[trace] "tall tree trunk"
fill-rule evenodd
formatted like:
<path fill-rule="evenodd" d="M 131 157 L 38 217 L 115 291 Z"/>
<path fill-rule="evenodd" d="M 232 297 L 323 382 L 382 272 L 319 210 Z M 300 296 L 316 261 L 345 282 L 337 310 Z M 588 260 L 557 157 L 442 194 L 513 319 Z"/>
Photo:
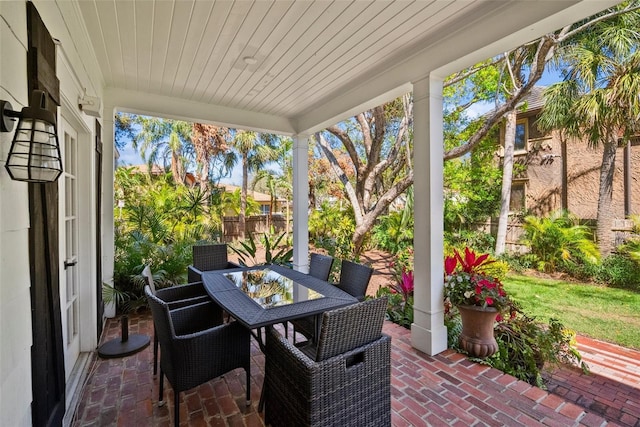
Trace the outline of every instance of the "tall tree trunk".
<path fill-rule="evenodd" d="M 362 253 L 364 248 L 365 238 L 368 232 L 373 226 L 373 220 L 367 216 L 363 223 L 355 227 L 354 234 L 352 238 L 353 250 L 353 254 L 357 259 Z"/>
<path fill-rule="evenodd" d="M 241 204 L 239 216 L 240 239 L 244 239 L 246 232 L 246 221 L 245 216 L 247 205 L 248 179 L 248 158 L 246 154 L 242 154 L 242 177 L 241 200 Z"/>
<path fill-rule="evenodd" d="M 495 254 L 499 255 L 505 252 L 507 230 L 509 215 L 511 189 L 513 173 L 514 150 L 516 127 L 516 119 L 517 113 L 515 109 L 505 115 L 506 120 L 504 144 L 503 172 L 501 198 L 501 206 L 496 241 Z"/>
<path fill-rule="evenodd" d="M 569 207 L 568 206 L 568 161 L 567 140 L 565 136 L 561 133 L 561 156 L 562 174 L 561 181 L 562 179 L 561 188 L 561 206 L 563 211 L 568 211 Z"/>
<path fill-rule="evenodd" d="M 613 214 L 612 205 L 613 183 L 615 167 L 616 153 L 617 144 L 610 139 L 604 144 L 602 164 L 600 173 L 599 196 L 597 210 L 597 221 L 596 236 L 601 256 L 605 257 L 610 254 L 613 248 L 612 228 Z"/>
<path fill-rule="evenodd" d="M 179 185 L 183 184 L 183 178 L 180 169 L 180 161 L 179 156 L 177 152 L 171 152 L 171 163 L 170 167 L 172 176 L 175 184 Z"/>

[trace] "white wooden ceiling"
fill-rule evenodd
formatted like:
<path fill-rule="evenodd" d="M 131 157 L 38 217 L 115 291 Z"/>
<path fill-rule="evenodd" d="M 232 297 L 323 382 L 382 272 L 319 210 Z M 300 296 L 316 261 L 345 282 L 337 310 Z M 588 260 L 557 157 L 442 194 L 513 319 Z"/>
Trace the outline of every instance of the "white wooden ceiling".
<path fill-rule="evenodd" d="M 509 1 L 505 0 L 333 1 L 321 0 L 311 1 L 261 0 L 257 1 L 131 0 L 79 0 L 79 7 L 107 87 L 125 92 L 169 97 L 177 100 L 243 112 L 288 120 L 290 132 L 309 129 L 378 97 L 395 95 L 394 90 L 440 67 L 464 66 L 499 52 L 504 43 L 519 44 L 615 3 L 611 1 L 577 0 Z"/>

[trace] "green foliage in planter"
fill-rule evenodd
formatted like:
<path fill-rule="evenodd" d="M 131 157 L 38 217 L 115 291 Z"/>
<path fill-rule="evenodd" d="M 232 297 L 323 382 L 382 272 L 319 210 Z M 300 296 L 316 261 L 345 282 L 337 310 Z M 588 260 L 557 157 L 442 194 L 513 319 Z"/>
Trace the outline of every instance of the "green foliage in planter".
<path fill-rule="evenodd" d="M 575 333 L 566 329 L 557 319 L 550 319 L 549 325 L 543 324 L 515 309 L 514 317 L 496 323 L 494 333 L 499 349 L 497 353 L 487 359 L 471 359 L 478 362 L 485 363 L 503 372 L 511 375 L 532 385 L 544 388 L 543 370 L 561 364 L 571 364 L 580 366 L 585 373 L 589 371 L 588 366 L 582 360 L 581 356 L 576 347 Z M 458 312 L 453 310 L 445 317 L 445 325 L 448 329 L 448 346 L 459 351 L 458 340 L 462 327 Z"/>

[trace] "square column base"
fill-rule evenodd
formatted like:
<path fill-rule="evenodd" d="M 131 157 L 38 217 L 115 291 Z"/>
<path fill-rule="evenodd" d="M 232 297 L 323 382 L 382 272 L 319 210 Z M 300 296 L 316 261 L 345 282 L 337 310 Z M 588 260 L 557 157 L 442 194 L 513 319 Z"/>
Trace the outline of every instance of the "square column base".
<path fill-rule="evenodd" d="M 411 328 L 411 343 L 413 347 L 431 356 L 441 353 L 447 349 L 447 328 L 443 325 L 432 330 L 426 329 L 415 323 L 412 323 Z"/>

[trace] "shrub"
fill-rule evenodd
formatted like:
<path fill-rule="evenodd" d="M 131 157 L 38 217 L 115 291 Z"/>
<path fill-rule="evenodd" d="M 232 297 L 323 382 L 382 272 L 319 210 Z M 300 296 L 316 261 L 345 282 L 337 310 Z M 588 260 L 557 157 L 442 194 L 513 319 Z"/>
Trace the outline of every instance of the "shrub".
<path fill-rule="evenodd" d="M 412 245 L 413 243 L 413 221 L 409 222 L 405 221 L 405 216 L 403 212 L 394 212 L 379 219 L 377 224 L 373 229 L 373 242 L 376 247 L 394 254 Z"/>
<path fill-rule="evenodd" d="M 491 234 L 482 231 L 460 230 L 459 232 L 453 233 L 445 231 L 444 234 L 445 248 L 445 252 L 449 253 L 453 253 L 453 248 L 460 248 L 469 247 L 474 249 L 479 252 L 492 252 L 495 245 L 495 238 Z"/>
<path fill-rule="evenodd" d="M 590 369 L 583 361 L 576 347 L 575 333 L 566 329 L 558 320 L 550 319 L 549 325 L 544 325 L 520 313 L 516 317 L 497 323 L 494 332 L 499 349 L 497 353 L 488 359 L 489 364 L 493 367 L 524 381 L 541 388 L 545 387 L 542 375 L 543 369 L 562 364 L 578 364 L 585 373 Z"/>
<path fill-rule="evenodd" d="M 391 285 L 380 287 L 376 293 L 376 297 L 388 296 L 387 318 L 396 323 L 408 329 L 413 322 L 413 293 L 414 289 L 413 268 L 413 248 L 409 247 L 399 253 L 394 261 L 389 266 L 394 276 L 395 283 Z"/>
<path fill-rule="evenodd" d="M 353 258 L 353 245 L 351 240 L 355 230 L 355 222 L 352 208 L 342 210 L 337 206 L 331 205 L 327 203 L 323 203 L 320 210 L 316 210 L 312 211 L 309 217 L 309 235 L 316 247 L 323 248 L 332 256 L 342 259 L 348 259 Z"/>
<path fill-rule="evenodd" d="M 512 254 L 505 252 L 497 258 L 507 264 L 509 270 L 520 273 L 528 269 L 534 268 L 536 260 L 531 254 Z"/>
<path fill-rule="evenodd" d="M 256 255 L 258 250 L 254 235 L 250 233 L 248 238 L 243 241 L 234 242 L 230 247 L 239 257 L 239 263 L 244 266 L 253 266 L 265 264 L 276 264 L 288 266 L 292 266 L 293 249 L 290 242 L 286 238 L 286 232 L 279 235 L 272 233 L 263 233 L 260 239 L 265 251 L 265 262 L 259 262 Z"/>
<path fill-rule="evenodd" d="M 373 240 L 375 245 L 380 248 L 394 254 L 399 252 L 413 245 L 414 216 L 413 211 L 413 189 L 411 186 L 406 192 L 405 206 L 402 211 L 393 212 L 388 215 L 380 217 L 377 224 L 373 229 Z"/>
<path fill-rule="evenodd" d="M 603 260 L 602 265 L 597 274 L 597 280 L 606 284 L 614 287 L 632 290 L 640 292 L 640 266 L 628 257 L 620 254 L 612 254 Z"/>
<path fill-rule="evenodd" d="M 387 319 L 408 329 L 409 329 L 413 321 L 413 296 L 412 294 L 405 299 L 402 293 L 396 292 L 391 287 L 381 286 L 376 293 L 377 298 L 384 296 L 388 296 Z"/>
<path fill-rule="evenodd" d="M 538 218 L 534 216 L 527 216 L 524 220 L 524 232 L 523 243 L 530 247 L 531 253 L 536 259 L 536 268 L 541 271 L 550 272 L 571 269 L 572 265 L 581 262 L 586 263 L 597 264 L 599 257 L 598 249 L 592 238 L 590 229 L 586 226 L 578 224 L 577 218 L 567 212 L 558 211 L 553 213 L 547 218 Z"/>

